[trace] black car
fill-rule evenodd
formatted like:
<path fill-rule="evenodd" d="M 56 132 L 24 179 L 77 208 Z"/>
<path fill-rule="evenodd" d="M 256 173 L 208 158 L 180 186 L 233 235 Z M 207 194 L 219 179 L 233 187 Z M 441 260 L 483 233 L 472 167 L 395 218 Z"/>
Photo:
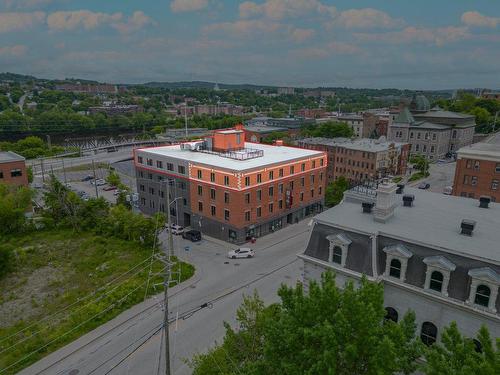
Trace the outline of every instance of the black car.
<path fill-rule="evenodd" d="M 80 180 L 83 182 L 89 181 L 94 179 L 94 177 L 90 175 L 88 175 L 84 177 Z"/>
<path fill-rule="evenodd" d="M 193 242 L 201 241 L 201 232 L 197 230 L 190 230 L 182 233 L 182 237 L 185 239 L 187 239 Z"/>

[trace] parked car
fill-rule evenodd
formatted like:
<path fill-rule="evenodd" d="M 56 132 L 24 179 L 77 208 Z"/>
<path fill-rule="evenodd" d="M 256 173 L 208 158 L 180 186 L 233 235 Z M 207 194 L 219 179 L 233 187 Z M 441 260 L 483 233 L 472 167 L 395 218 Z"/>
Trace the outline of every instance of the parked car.
<path fill-rule="evenodd" d="M 452 195 L 453 191 L 453 187 L 451 186 L 446 186 L 443 190 L 443 194 L 448 195 Z"/>
<path fill-rule="evenodd" d="M 102 186 L 106 184 L 105 180 L 101 179 L 96 179 L 98 180 L 91 181 L 92 186 L 93 185 Z"/>
<path fill-rule="evenodd" d="M 84 177 L 80 180 L 83 182 L 89 181 L 94 179 L 94 177 L 90 175 L 88 175 Z"/>
<path fill-rule="evenodd" d="M 41 183 L 32 183 L 32 187 L 36 189 L 41 189 L 43 188 L 43 184 Z"/>
<path fill-rule="evenodd" d="M 418 187 L 420 189 L 421 189 L 425 190 L 430 188 L 430 184 L 426 182 L 423 182 L 419 184 Z"/>
<path fill-rule="evenodd" d="M 249 248 L 237 248 L 239 249 L 229 251 L 227 255 L 228 258 L 236 259 L 237 258 L 251 258 L 255 256 L 255 254 L 253 250 Z"/>
<path fill-rule="evenodd" d="M 106 186 L 108 187 L 104 187 L 103 190 L 104 191 L 108 191 L 117 190 L 117 187 L 115 186 Z"/>
<path fill-rule="evenodd" d="M 171 225 L 172 230 L 172 234 L 177 235 L 183 234 L 184 230 L 185 229 L 181 226 L 176 224 L 172 224 L 174 225 Z M 165 229 L 167 230 L 167 233 L 169 229 L 167 225 Z"/>
<path fill-rule="evenodd" d="M 185 239 L 187 239 L 193 242 L 201 241 L 201 232 L 197 230 L 190 230 L 182 233 L 182 237 Z"/>

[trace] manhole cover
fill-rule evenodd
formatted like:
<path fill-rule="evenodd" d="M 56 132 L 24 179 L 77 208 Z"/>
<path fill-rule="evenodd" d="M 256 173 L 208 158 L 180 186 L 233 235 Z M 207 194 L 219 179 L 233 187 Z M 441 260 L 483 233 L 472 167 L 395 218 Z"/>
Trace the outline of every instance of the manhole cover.
<path fill-rule="evenodd" d="M 79 370 L 77 369 L 73 369 L 69 371 L 68 375 L 75 375 L 79 374 Z"/>

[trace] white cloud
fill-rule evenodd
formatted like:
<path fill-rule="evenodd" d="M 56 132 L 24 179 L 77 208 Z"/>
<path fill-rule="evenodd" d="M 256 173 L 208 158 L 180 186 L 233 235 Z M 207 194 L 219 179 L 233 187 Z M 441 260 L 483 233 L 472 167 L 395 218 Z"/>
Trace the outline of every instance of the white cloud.
<path fill-rule="evenodd" d="M 254 16 L 262 15 L 271 19 L 282 19 L 286 17 L 297 17 L 312 13 L 328 14 L 330 16 L 334 15 L 336 11 L 336 7 L 326 5 L 318 0 L 268 0 L 261 4 L 258 4 L 252 1 L 246 1 L 239 5 L 240 18 L 250 18 Z"/>
<path fill-rule="evenodd" d="M 14 31 L 24 31 L 44 22 L 45 18 L 45 12 L 33 12 L 29 13 L 13 12 L 5 12 L 0 14 L 0 33 Z"/>
<path fill-rule="evenodd" d="M 464 24 L 468 26 L 481 27 L 496 28 L 500 23 L 500 17 L 492 17 L 483 15 L 476 11 L 469 11 L 462 14 L 461 19 Z"/>
<path fill-rule="evenodd" d="M 122 13 L 107 14 L 107 13 L 94 12 L 87 10 L 79 10 L 77 11 L 60 11 L 49 14 L 47 18 L 47 23 L 50 30 L 58 31 L 69 30 L 74 30 L 80 28 L 88 30 L 94 29 L 104 24 L 115 24 L 120 22 L 123 17 Z"/>
<path fill-rule="evenodd" d="M 208 0 L 174 0 L 170 2 L 170 7 L 173 12 L 186 12 L 202 10 L 208 6 Z"/>
<path fill-rule="evenodd" d="M 144 27 L 150 25 L 156 25 L 155 21 L 148 16 L 142 11 L 135 11 L 132 16 L 128 18 L 125 22 L 120 22 L 113 25 L 119 32 L 124 33 L 128 33 L 140 30 Z"/>
<path fill-rule="evenodd" d="M 301 43 L 308 39 L 309 39 L 314 35 L 315 31 L 316 30 L 311 29 L 307 29 L 297 28 L 291 31 L 290 35 L 292 40 L 298 43 Z"/>
<path fill-rule="evenodd" d="M 234 22 L 225 22 L 212 24 L 204 27 L 203 30 L 204 33 L 209 33 L 221 31 L 226 33 L 228 35 L 244 36 L 248 36 L 263 32 L 268 33 L 277 31 L 285 25 L 278 23 L 269 22 L 261 20 L 239 20 Z"/>
<path fill-rule="evenodd" d="M 341 12 L 333 23 L 349 29 L 382 28 L 391 28 L 404 25 L 402 19 L 396 19 L 384 12 L 370 8 L 364 8 L 362 9 L 351 9 Z"/>
<path fill-rule="evenodd" d="M 309 59 L 324 59 L 336 55 L 348 55 L 359 54 L 362 52 L 357 46 L 342 42 L 338 42 L 334 41 L 329 43 L 325 46 L 319 46 L 309 47 L 297 49 L 291 51 L 291 55 L 295 57 L 308 60 Z"/>
<path fill-rule="evenodd" d="M 382 33 L 357 33 L 353 34 L 358 40 L 368 42 L 380 42 L 394 44 L 417 43 L 426 43 L 441 46 L 447 43 L 454 42 L 470 38 L 471 36 L 467 27 L 457 27 L 451 26 L 433 29 L 431 28 L 424 28 L 409 26 L 402 30 L 398 31 Z"/>
<path fill-rule="evenodd" d="M 20 56 L 25 54 L 27 50 L 27 47 L 23 45 L 13 45 L 15 46 L 10 46 L 0 47 L 0 55 L 1 57 Z"/>
<path fill-rule="evenodd" d="M 35 8 L 39 8 L 47 5 L 55 1 L 53 0 L 0 0 L 0 4 L 4 4 L 5 7 L 9 9 L 15 8 L 16 9 L 22 9 L 26 10 L 27 8 L 31 9 Z"/>

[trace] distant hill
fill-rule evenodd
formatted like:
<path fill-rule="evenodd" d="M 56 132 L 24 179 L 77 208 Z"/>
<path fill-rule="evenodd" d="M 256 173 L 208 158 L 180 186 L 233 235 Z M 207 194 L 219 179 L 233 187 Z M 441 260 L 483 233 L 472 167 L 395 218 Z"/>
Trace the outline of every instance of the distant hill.
<path fill-rule="evenodd" d="M 8 72 L 4 72 L 6 73 L 0 73 L 0 81 L 9 81 L 19 83 L 24 83 L 30 81 L 37 80 L 37 78 L 33 76 L 17 74 Z"/>
<path fill-rule="evenodd" d="M 215 82 L 197 81 L 183 81 L 179 82 L 150 82 L 142 84 L 144 86 L 155 88 L 177 89 L 180 88 L 192 88 L 213 89 L 216 84 Z M 276 88 L 276 86 L 269 86 L 246 84 L 228 84 L 218 83 L 219 89 L 248 90 L 258 90 L 263 89 Z"/>

